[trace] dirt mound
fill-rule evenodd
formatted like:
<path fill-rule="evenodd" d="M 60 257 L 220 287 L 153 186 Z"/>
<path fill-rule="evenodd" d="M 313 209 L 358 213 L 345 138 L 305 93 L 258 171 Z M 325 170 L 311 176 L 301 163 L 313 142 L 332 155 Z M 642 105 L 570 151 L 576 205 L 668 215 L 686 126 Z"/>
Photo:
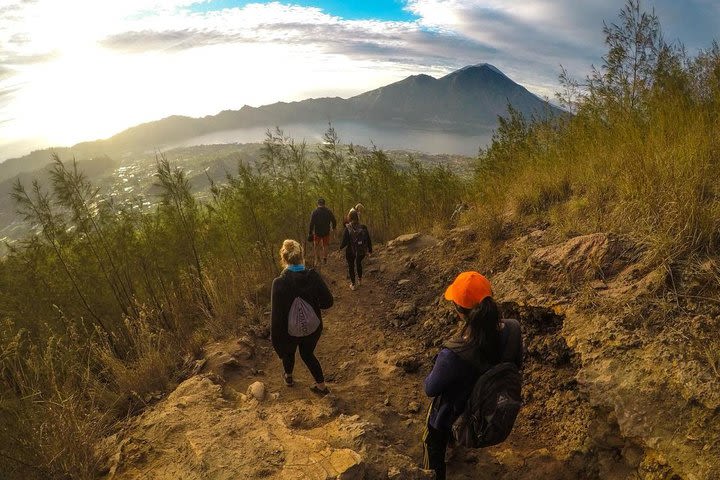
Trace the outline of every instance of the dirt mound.
<path fill-rule="evenodd" d="M 714 341 L 702 333 L 718 324 L 709 317 L 698 316 L 679 302 L 667 271 L 645 267 L 640 249 L 612 235 L 596 234 L 574 238 L 565 242 L 534 248 L 526 243 L 524 247 L 530 251 L 524 274 L 518 260 L 500 277 L 499 286 L 523 303 L 544 302 L 552 305 L 566 316 L 561 333 L 579 363 L 577 378 L 579 385 L 595 409 L 589 435 L 594 445 L 617 450 L 631 471 L 638 471 L 640 478 L 667 478 L 708 479 L 720 478 L 720 428 L 718 424 L 720 378 L 708 364 L 708 357 L 697 352 L 711 347 Z M 610 475 L 606 462 L 600 462 L 603 479 Z M 703 308 L 713 312 L 713 307 L 707 303 Z"/>
<path fill-rule="evenodd" d="M 498 299 L 512 300 L 503 304 L 504 315 L 520 318 L 527 350 L 523 392 L 524 406 L 511 440 L 524 436 L 541 439 L 551 457 L 584 478 L 701 479 L 719 478 L 718 391 L 720 378 L 708 363 L 707 348 L 716 343 L 705 333 L 718 324 L 710 314 L 700 317 L 661 299 L 669 281 L 667 272 L 646 267 L 641 249 L 622 237 L 600 233 L 547 244 L 554 236 L 537 229 L 496 249 L 494 258 L 478 258 L 474 232 L 468 228 L 454 230 L 446 239 L 423 251 L 412 251 L 409 266 L 401 251 L 394 251 L 385 272 L 391 286 L 401 278 L 409 278 L 410 292 L 394 287 L 403 300 L 393 311 L 395 320 L 407 316 L 411 304 L 418 313 L 412 322 L 394 322 L 430 349 L 440 344 L 453 325 L 454 314 L 443 306 L 438 293 L 462 270 L 490 271 Z M 704 356 L 693 346 L 706 344 Z"/>

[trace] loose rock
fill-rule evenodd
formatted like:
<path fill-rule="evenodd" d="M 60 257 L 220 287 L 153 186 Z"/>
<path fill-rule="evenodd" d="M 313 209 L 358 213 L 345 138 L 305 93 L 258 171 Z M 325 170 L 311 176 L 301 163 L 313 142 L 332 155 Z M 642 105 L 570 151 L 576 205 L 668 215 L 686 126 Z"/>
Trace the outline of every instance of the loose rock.
<path fill-rule="evenodd" d="M 402 368 L 404 372 L 409 373 L 413 373 L 417 372 L 420 368 L 422 364 L 421 359 L 415 356 L 410 356 L 399 359 L 396 363 L 396 366 Z"/>
<path fill-rule="evenodd" d="M 247 395 L 251 396 L 259 401 L 264 401 L 266 393 L 266 388 L 264 382 L 257 381 L 249 385 Z"/>
<path fill-rule="evenodd" d="M 402 320 L 407 320 L 412 318 L 416 316 L 417 312 L 417 305 L 413 302 L 398 302 L 393 313 L 396 318 Z"/>
<path fill-rule="evenodd" d="M 417 402 L 413 401 L 409 403 L 407 408 L 409 413 L 418 413 L 421 409 L 420 405 Z"/>
<path fill-rule="evenodd" d="M 407 467 L 389 467 L 387 474 L 387 478 L 390 480 L 431 480 L 435 478 L 435 474 L 434 471 L 421 469 L 413 466 Z"/>

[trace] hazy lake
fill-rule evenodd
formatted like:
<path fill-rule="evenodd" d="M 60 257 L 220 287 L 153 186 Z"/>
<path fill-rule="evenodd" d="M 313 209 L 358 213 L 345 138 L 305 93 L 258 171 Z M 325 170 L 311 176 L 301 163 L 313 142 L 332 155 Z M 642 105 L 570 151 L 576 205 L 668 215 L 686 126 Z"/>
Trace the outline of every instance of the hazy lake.
<path fill-rule="evenodd" d="M 376 126 L 350 121 L 332 123 L 343 144 L 355 144 L 369 146 L 373 143 L 379 148 L 386 150 L 401 149 L 420 151 L 435 154 L 443 153 L 476 156 L 480 146 L 486 146 L 489 142 L 492 134 L 491 130 L 480 132 L 476 135 L 469 135 L 394 127 Z M 171 146 L 170 148 L 197 145 L 262 142 L 265 138 L 266 127 L 253 127 L 216 132 L 191 138 Z M 305 140 L 309 143 L 319 143 L 327 127 L 327 123 L 306 123 L 302 124 L 290 124 L 281 127 L 285 134 L 298 141 Z"/>

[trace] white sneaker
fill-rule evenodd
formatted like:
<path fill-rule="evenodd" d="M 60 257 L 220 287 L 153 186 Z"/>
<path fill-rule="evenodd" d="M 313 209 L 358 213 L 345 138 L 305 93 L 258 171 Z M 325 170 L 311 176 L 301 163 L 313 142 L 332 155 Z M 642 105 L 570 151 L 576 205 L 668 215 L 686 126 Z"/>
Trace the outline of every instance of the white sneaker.
<path fill-rule="evenodd" d="M 355 289 L 355 284 L 351 283 L 350 282 L 349 288 L 350 286 L 350 289 L 354 291 Z"/>

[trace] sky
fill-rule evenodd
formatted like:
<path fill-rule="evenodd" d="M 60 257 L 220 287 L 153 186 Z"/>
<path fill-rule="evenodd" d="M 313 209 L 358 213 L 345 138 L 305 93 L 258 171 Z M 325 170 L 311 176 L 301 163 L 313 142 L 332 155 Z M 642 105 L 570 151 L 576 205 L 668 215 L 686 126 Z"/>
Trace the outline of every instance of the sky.
<path fill-rule="evenodd" d="M 206 116 L 230 109 L 327 96 L 349 97 L 421 73 L 438 77 L 469 64 L 490 63 L 537 95 L 553 99 L 561 64 L 575 77 L 583 79 L 593 65 L 600 65 L 604 51 L 602 21 L 615 22 L 625 0 L 308 0 L 263 2 L 235 0 L 0 0 L 0 161 L 48 146 L 69 146 L 81 141 L 108 137 L 131 126 L 173 115 Z M 692 54 L 720 37 L 720 0 L 644 0 L 643 7 L 657 11 L 667 41 L 681 41 Z"/>

